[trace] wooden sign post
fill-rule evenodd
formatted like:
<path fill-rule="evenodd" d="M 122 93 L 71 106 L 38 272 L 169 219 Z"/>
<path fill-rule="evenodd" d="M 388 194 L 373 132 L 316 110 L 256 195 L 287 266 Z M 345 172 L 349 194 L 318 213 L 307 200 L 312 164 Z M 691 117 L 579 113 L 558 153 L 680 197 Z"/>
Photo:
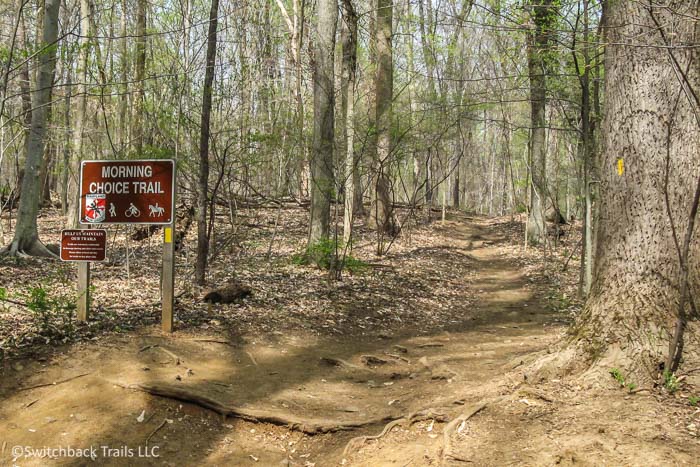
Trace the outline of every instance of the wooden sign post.
<path fill-rule="evenodd" d="M 88 320 L 89 306 L 89 302 L 90 262 L 99 261 L 104 261 L 106 257 L 106 244 L 107 234 L 105 230 L 92 229 L 90 230 L 64 230 L 61 232 L 60 259 L 63 261 L 78 262 L 78 285 L 77 318 L 80 322 Z"/>
<path fill-rule="evenodd" d="M 161 283 L 162 317 L 162 330 L 165 332 L 173 332 L 174 308 L 174 288 L 175 266 L 175 242 L 176 232 L 175 219 L 173 215 L 172 223 L 164 228 L 164 238 Z M 173 180 L 175 180 L 175 167 L 173 167 Z M 175 193 L 173 193 L 173 206 L 175 202 Z"/>
<path fill-rule="evenodd" d="M 157 224 L 164 225 L 163 269 L 161 277 L 162 327 L 165 332 L 173 332 L 174 282 L 174 243 L 175 213 L 175 164 L 174 160 L 156 159 L 154 160 L 94 161 L 85 161 L 81 163 L 79 217 L 81 225 L 115 224 Z M 89 261 L 79 263 L 78 272 L 78 320 L 83 321 L 88 319 L 90 274 Z"/>

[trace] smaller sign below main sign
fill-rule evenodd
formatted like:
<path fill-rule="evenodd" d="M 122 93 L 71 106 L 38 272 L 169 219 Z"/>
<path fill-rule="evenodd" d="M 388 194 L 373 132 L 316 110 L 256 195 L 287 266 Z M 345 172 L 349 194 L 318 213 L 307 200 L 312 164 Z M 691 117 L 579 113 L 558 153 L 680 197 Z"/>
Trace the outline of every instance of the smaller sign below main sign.
<path fill-rule="evenodd" d="M 95 262 L 105 261 L 106 255 L 106 245 L 107 235 L 106 230 L 100 229 L 92 229 L 88 230 L 62 230 L 61 235 L 61 240 L 60 257 L 62 261 L 72 261 Z"/>

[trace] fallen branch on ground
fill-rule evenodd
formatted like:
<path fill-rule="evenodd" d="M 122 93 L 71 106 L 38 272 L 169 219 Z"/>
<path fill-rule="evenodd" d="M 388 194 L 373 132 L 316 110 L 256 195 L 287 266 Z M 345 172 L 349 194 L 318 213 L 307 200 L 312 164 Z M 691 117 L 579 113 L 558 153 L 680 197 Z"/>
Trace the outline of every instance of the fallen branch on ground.
<path fill-rule="evenodd" d="M 29 305 L 23 302 L 18 301 L 7 298 L 0 298 L 0 301 L 5 302 L 19 306 L 21 306 L 25 308 L 30 309 Z"/>
<path fill-rule="evenodd" d="M 148 446 L 148 444 L 151 438 L 161 429 L 166 425 L 167 421 L 167 419 L 164 419 L 159 426 L 152 431 L 146 439 L 145 441 L 145 445 Z"/>
<path fill-rule="evenodd" d="M 84 373 L 66 379 L 54 382 L 35 385 L 27 387 L 22 387 L 17 390 L 17 392 L 30 390 L 44 387 L 53 386 L 64 383 L 89 375 L 91 373 Z"/>
<path fill-rule="evenodd" d="M 225 417 L 233 417 L 252 422 L 265 423 L 281 426 L 310 435 L 352 430 L 397 419 L 400 416 L 390 415 L 356 421 L 344 421 L 317 419 L 307 419 L 270 410 L 246 408 L 229 405 L 202 394 L 198 394 L 186 388 L 160 384 L 148 384 L 144 383 L 126 384 L 115 382 L 113 384 L 123 388 L 141 391 L 152 395 L 164 397 L 194 404 L 213 411 Z"/>

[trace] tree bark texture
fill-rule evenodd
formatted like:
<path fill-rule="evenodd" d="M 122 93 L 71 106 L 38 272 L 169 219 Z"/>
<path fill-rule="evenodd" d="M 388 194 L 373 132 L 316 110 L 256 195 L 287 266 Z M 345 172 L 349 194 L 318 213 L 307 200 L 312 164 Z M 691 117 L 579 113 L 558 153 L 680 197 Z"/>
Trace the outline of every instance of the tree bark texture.
<path fill-rule="evenodd" d="M 376 100 L 377 149 L 374 163 L 375 181 L 373 203 L 370 216 L 371 223 L 377 230 L 380 235 L 389 234 L 394 234 L 396 226 L 393 218 L 391 184 L 388 171 L 393 142 L 392 133 L 393 68 L 392 29 L 393 6 L 391 0 L 377 0 L 377 41 L 376 45 L 377 61 L 377 66 L 375 78 Z"/>
<path fill-rule="evenodd" d="M 552 0 L 532 0 L 530 4 L 532 23 L 532 29 L 528 42 L 528 63 L 530 86 L 531 132 L 529 145 L 530 153 L 531 186 L 530 209 L 528 223 L 528 238 L 530 243 L 539 244 L 545 240 L 546 234 L 545 216 L 547 193 L 546 168 L 546 77 L 548 48 L 550 43 L 550 29 L 553 17 L 555 13 Z"/>
<path fill-rule="evenodd" d="M 664 27 L 673 30 L 676 48 L 665 48 L 645 2 L 609 2 L 606 7 L 605 95 L 607 107 L 603 123 L 603 149 L 598 165 L 600 173 L 600 206 L 592 289 L 575 331 L 587 344 L 589 352 L 598 355 L 611 352 L 622 357 L 621 367 L 653 377 L 662 362 L 676 317 L 680 294 L 680 275 L 679 246 L 685 237 L 700 168 L 700 129 L 693 111 L 695 104 L 681 88 L 681 81 L 668 54 L 673 54 L 695 90 L 700 90 L 700 62 L 697 49 L 682 47 L 697 42 L 694 33 L 693 15 L 697 16 L 697 2 L 667 1 L 655 2 L 653 13 Z M 688 279 L 690 297 L 698 297 L 700 272 L 697 226 L 689 248 Z M 697 348 L 696 332 L 687 334 L 686 348 Z"/>
<path fill-rule="evenodd" d="M 11 256 L 20 253 L 42 256 L 53 256 L 38 239 L 37 218 L 42 185 L 39 175 L 44 155 L 47 119 L 51 97 L 56 60 L 56 45 L 58 34 L 58 20 L 60 0 L 45 0 L 45 12 L 43 16 L 43 25 L 38 46 L 41 51 L 38 56 L 38 67 L 36 85 L 34 93 L 33 108 L 29 133 L 25 145 L 26 151 L 25 172 L 21 187 L 21 195 L 14 238 L 8 249 Z"/>
<path fill-rule="evenodd" d="M 330 204 L 334 191 L 333 167 L 334 129 L 334 57 L 338 9 L 337 3 L 333 0 L 319 0 L 317 4 L 317 26 L 313 50 L 314 69 L 313 74 L 314 105 L 313 144 L 311 156 L 311 174 L 310 189 L 311 193 L 309 246 L 329 236 Z"/>
<path fill-rule="evenodd" d="M 202 111 L 200 129 L 200 141 L 199 160 L 197 226 L 198 237 L 197 242 L 197 253 L 195 269 L 195 279 L 198 285 L 204 285 L 209 248 L 209 238 L 207 224 L 209 161 L 210 122 L 212 103 L 212 89 L 216 60 L 216 53 L 219 0 L 212 0 L 209 20 L 206 67 L 202 101 Z"/>

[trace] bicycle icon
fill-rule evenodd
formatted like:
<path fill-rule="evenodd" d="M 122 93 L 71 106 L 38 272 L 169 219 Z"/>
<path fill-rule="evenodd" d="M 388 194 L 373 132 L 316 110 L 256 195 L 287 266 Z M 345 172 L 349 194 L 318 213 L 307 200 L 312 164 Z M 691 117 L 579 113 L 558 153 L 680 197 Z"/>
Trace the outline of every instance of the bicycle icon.
<path fill-rule="evenodd" d="M 141 213 L 139 209 L 132 203 L 131 202 L 129 207 L 125 212 L 125 216 L 128 217 L 139 217 Z"/>

